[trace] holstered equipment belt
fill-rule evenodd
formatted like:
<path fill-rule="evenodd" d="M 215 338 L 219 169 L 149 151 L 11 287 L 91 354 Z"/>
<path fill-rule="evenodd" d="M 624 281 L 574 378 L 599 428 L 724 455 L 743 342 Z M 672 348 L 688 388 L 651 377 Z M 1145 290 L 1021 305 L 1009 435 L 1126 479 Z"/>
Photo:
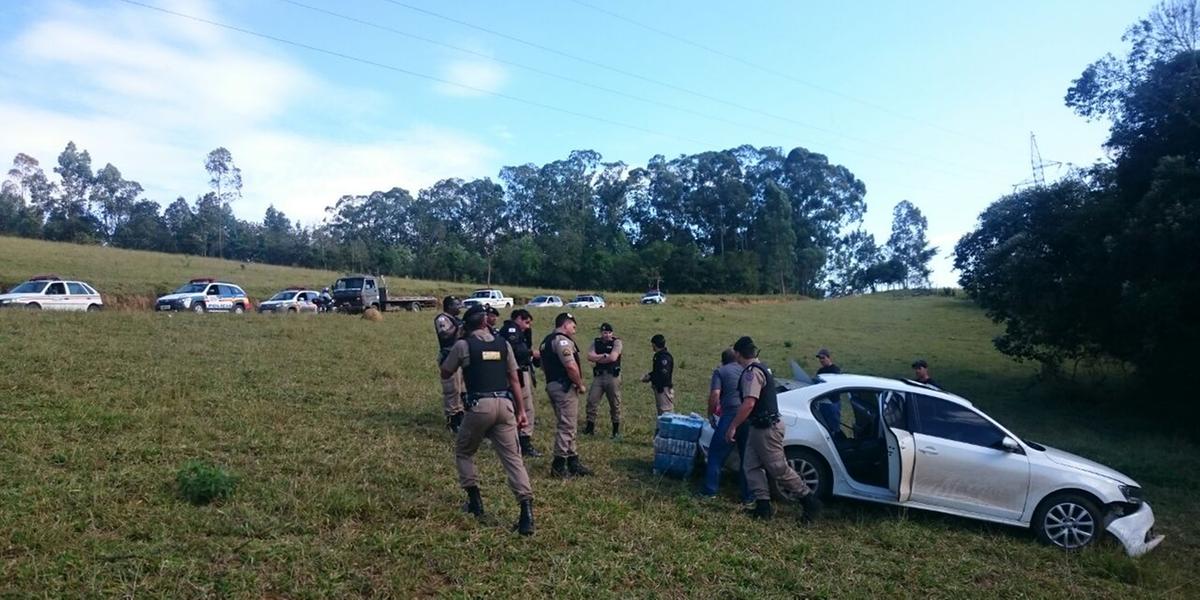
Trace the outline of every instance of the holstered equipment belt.
<path fill-rule="evenodd" d="M 778 413 L 771 413 L 763 415 L 750 417 L 748 420 L 751 426 L 760 429 L 764 429 L 770 427 L 781 420 Z"/>

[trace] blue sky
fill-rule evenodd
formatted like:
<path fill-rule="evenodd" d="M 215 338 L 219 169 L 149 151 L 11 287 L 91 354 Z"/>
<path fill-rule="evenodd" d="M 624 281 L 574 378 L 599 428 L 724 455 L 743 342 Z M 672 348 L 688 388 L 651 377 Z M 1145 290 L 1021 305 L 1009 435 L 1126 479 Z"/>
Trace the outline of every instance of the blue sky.
<path fill-rule="evenodd" d="M 1151 9 L 1153 1 L 864 2 L 841 6 L 826 2 L 549 1 L 313 0 L 143 0 L 139 2 L 387 65 L 381 68 L 219 28 L 114 0 L 81 1 L 0 2 L 0 161 L 25 151 L 48 169 L 68 139 L 90 151 L 97 168 L 110 161 L 146 188 L 148 197 L 166 203 L 181 195 L 193 199 L 207 188 L 202 158 L 212 147 L 227 146 L 244 173 L 244 199 L 234 206 L 241 217 L 259 219 L 269 203 L 306 223 L 317 223 L 338 196 L 400 186 L 414 191 L 444 177 L 495 177 L 503 165 L 555 161 L 574 149 L 596 149 L 607 159 L 641 166 L 654 154 L 675 155 L 742 145 L 805 147 L 849 168 L 867 184 L 867 227 L 882 242 L 888 235 L 892 206 L 907 198 L 927 214 L 931 241 L 943 250 L 935 262 L 935 284 L 953 284 L 949 250 L 987 205 L 1030 176 L 1029 133 L 1035 131 L 1044 158 L 1082 165 L 1101 159 L 1106 123 L 1089 123 L 1062 106 L 1065 90 L 1086 65 L 1108 52 L 1121 52 L 1123 30 Z M 538 106 L 532 102 L 600 118 L 607 123 Z M 337 13 L 375 26 L 340 19 L 312 8 Z M 651 31 L 588 5 L 661 30 Z"/>

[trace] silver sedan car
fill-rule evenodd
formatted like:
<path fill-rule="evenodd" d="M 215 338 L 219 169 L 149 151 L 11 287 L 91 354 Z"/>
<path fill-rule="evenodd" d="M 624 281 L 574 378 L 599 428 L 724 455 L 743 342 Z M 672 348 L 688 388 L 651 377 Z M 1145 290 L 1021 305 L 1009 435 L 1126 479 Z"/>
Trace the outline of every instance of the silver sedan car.
<path fill-rule="evenodd" d="M 1032 529 L 1041 541 L 1070 551 L 1093 544 L 1106 531 L 1118 539 L 1130 556 L 1138 556 L 1156 547 L 1164 538 L 1153 531 L 1154 515 L 1137 482 L 1120 472 L 1084 458 L 1018 437 L 961 397 L 912 381 L 857 375 L 823 375 L 814 383 L 795 366 L 795 379 L 777 379 L 779 409 L 786 428 L 784 444 L 790 464 L 818 493 L 917 508 Z M 714 430 L 706 426 L 700 442 L 705 453 Z"/>

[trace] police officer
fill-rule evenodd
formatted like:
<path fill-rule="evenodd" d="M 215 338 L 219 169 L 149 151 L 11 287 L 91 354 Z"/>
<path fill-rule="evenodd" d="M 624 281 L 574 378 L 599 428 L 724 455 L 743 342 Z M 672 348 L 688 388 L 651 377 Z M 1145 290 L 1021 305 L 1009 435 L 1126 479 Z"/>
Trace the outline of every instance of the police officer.
<path fill-rule="evenodd" d="M 605 395 L 609 404 L 612 427 L 612 439 L 619 439 L 621 415 L 621 357 L 623 349 L 622 341 L 614 336 L 612 324 L 604 323 L 600 327 L 600 337 L 595 338 L 587 353 L 587 361 L 594 363 L 593 370 L 594 377 L 590 385 L 587 397 L 585 435 L 594 435 L 595 424 L 600 396 Z"/>
<path fill-rule="evenodd" d="M 499 333 L 512 347 L 518 367 L 522 394 L 522 400 L 527 416 L 527 422 L 519 431 L 519 440 L 521 451 L 524 456 L 536 458 L 543 455 L 532 445 L 532 439 L 535 415 L 532 389 L 536 382 L 534 378 L 534 367 L 540 357 L 540 351 L 532 347 L 532 316 L 525 308 L 512 311 L 510 320 L 504 322 Z"/>
<path fill-rule="evenodd" d="M 580 370 L 578 348 L 573 339 L 577 325 L 572 314 L 564 312 L 556 316 L 554 330 L 542 342 L 540 349 L 541 362 L 547 380 L 546 389 L 556 416 L 556 433 L 553 451 L 554 457 L 551 469 L 551 476 L 564 477 L 571 475 L 591 475 L 592 471 L 581 463 L 578 456 L 576 442 L 579 394 L 585 391 Z"/>
<path fill-rule="evenodd" d="M 775 481 L 786 497 L 800 503 L 803 509 L 802 520 L 811 521 L 817 517 L 821 507 L 814 490 L 810 489 L 788 463 L 783 446 L 784 427 L 778 411 L 775 382 L 771 371 L 758 360 L 758 350 L 751 337 L 745 336 L 737 340 L 733 347 L 736 360 L 744 369 L 739 382 L 741 404 L 735 417 L 725 433 L 727 443 L 734 443 L 738 427 L 744 422 L 749 422 L 750 426 L 743 465 L 747 485 L 755 500 L 755 506 L 750 515 L 757 518 L 770 519 L 773 515 L 767 476 Z"/>
<path fill-rule="evenodd" d="M 661 334 L 656 334 L 651 339 L 651 345 L 654 352 L 652 359 L 651 371 L 644 376 L 641 381 L 651 383 L 654 391 L 657 414 L 661 415 L 667 412 L 673 412 L 674 408 L 673 375 L 673 357 L 667 349 L 665 337 Z"/>
<path fill-rule="evenodd" d="M 464 327 L 470 332 L 452 346 L 440 368 L 444 379 L 449 378 L 457 371 L 462 371 L 467 393 L 464 403 L 465 415 L 456 437 L 455 456 L 460 485 L 467 492 L 468 500 L 464 510 L 478 517 L 485 515 L 473 458 L 484 438 L 489 439 L 505 470 L 509 487 L 520 503 L 520 516 L 513 528 L 522 535 L 531 535 L 534 531 L 532 507 L 533 494 L 517 442 L 517 431 L 526 421 L 515 353 L 506 340 L 491 335 L 487 328 L 485 310 L 473 308 L 466 313 Z"/>
<path fill-rule="evenodd" d="M 451 348 L 462 335 L 462 322 L 458 317 L 461 310 L 461 304 L 455 296 L 447 296 L 442 301 L 443 311 L 434 318 L 434 327 L 439 347 L 438 364 L 443 363 Z M 445 377 L 441 379 L 444 411 L 448 429 L 457 432 L 464 416 L 463 403 L 464 386 L 461 373 L 454 370 L 449 378 Z"/>
<path fill-rule="evenodd" d="M 486 323 L 490 333 L 495 336 L 499 333 L 496 325 L 499 320 L 500 312 L 494 307 L 489 305 L 485 307 L 486 315 Z"/>

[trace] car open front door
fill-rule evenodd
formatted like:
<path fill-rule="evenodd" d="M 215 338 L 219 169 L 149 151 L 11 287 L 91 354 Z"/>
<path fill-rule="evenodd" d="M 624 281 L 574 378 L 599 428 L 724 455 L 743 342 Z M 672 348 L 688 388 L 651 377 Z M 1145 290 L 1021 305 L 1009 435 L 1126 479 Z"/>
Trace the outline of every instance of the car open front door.
<path fill-rule="evenodd" d="M 884 435 L 886 440 L 889 468 L 888 487 L 897 502 L 907 502 L 911 497 L 915 458 L 915 443 L 913 434 L 908 430 L 906 400 L 904 394 L 892 391 L 880 392 L 879 399 L 884 425 Z"/>
<path fill-rule="evenodd" d="M 911 497 L 913 502 L 994 518 L 1017 520 L 1022 516 L 1029 488 L 1030 474 L 1028 458 L 1021 452 L 1005 449 L 1002 442 L 1007 435 L 989 420 L 968 406 L 936 398 L 915 394 L 909 408 L 915 408 L 915 428 L 913 439 L 916 448 Z"/>

